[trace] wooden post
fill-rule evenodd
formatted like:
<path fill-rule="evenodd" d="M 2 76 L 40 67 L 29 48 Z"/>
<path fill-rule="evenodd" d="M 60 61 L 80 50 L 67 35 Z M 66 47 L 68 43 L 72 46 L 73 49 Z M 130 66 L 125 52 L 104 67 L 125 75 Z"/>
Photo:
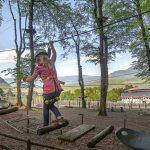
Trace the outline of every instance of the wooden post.
<path fill-rule="evenodd" d="M 99 102 L 97 100 L 97 111 L 99 108 Z"/>
<path fill-rule="evenodd" d="M 49 110 L 49 125 L 51 125 L 51 112 Z"/>
<path fill-rule="evenodd" d="M 80 100 L 79 102 L 79 109 L 80 107 Z"/>
<path fill-rule="evenodd" d="M 147 108 L 147 104 L 145 100 L 145 110 Z"/>
<path fill-rule="evenodd" d="M 63 133 L 62 128 L 60 131 L 60 135 L 64 134 Z"/>
<path fill-rule="evenodd" d="M 124 119 L 124 128 L 126 128 L 126 119 Z"/>
<path fill-rule="evenodd" d="M 81 124 L 83 124 L 83 122 L 84 114 L 79 114 L 81 117 Z"/>
<path fill-rule="evenodd" d="M 29 121 L 28 110 L 28 106 L 27 108 L 27 133 L 29 133 Z"/>
<path fill-rule="evenodd" d="M 123 112 L 124 111 L 122 106 L 121 108 L 120 106 L 120 111 Z"/>
<path fill-rule="evenodd" d="M 31 142 L 29 138 L 27 141 L 27 150 L 31 150 Z"/>
<path fill-rule="evenodd" d="M 139 110 L 141 107 L 140 106 L 140 102 L 139 105 Z"/>
<path fill-rule="evenodd" d="M 88 102 L 88 108 L 90 108 L 90 102 Z"/>
<path fill-rule="evenodd" d="M 114 107 L 111 107 L 111 112 L 114 112 Z"/>
<path fill-rule="evenodd" d="M 96 144 L 106 137 L 108 134 L 112 133 L 113 129 L 114 131 L 114 126 L 109 126 L 103 130 L 91 139 L 88 143 L 88 145 L 87 143 L 88 148 L 94 148 Z"/>

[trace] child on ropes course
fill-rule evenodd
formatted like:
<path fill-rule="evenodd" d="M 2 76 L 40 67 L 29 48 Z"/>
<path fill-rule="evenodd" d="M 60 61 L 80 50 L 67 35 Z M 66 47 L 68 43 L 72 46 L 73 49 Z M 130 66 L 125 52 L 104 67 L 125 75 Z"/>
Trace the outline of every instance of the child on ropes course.
<path fill-rule="evenodd" d="M 31 76 L 23 78 L 23 81 L 30 82 L 31 82 L 36 79 L 38 75 L 42 79 L 43 83 L 43 93 L 44 101 L 43 108 L 44 126 L 50 125 L 49 124 L 49 110 L 51 110 L 54 114 L 56 118 L 56 119 L 52 121 L 52 123 L 56 123 L 63 122 L 65 121 L 57 107 L 54 104 L 59 98 L 60 95 L 62 90 L 61 85 L 61 81 L 59 81 L 57 77 L 57 73 L 55 67 L 56 55 L 56 51 L 53 45 L 53 41 L 50 41 L 49 44 L 49 49 L 51 49 L 52 54 L 51 58 L 48 58 L 48 54 L 45 50 L 41 49 L 35 52 L 35 62 L 37 63 L 37 67 L 36 65 L 34 72 Z"/>

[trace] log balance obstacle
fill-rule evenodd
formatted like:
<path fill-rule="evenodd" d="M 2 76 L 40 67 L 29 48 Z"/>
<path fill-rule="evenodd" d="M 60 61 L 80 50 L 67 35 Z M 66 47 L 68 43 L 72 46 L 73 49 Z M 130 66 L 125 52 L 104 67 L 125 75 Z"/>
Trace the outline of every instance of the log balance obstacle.
<path fill-rule="evenodd" d="M 109 126 L 103 130 L 92 138 L 88 143 L 88 145 L 87 143 L 88 148 L 94 148 L 97 143 L 99 142 L 109 134 L 112 133 L 113 129 L 114 131 L 114 126 Z"/>
<path fill-rule="evenodd" d="M 57 129 L 59 129 L 68 125 L 69 124 L 68 120 L 65 120 L 65 122 L 60 123 L 56 125 L 45 126 L 41 128 L 37 129 L 37 133 L 38 135 L 42 135 L 49 132 L 53 131 Z"/>
<path fill-rule="evenodd" d="M 4 109 L 0 110 L 0 115 L 2 115 L 14 112 L 18 110 L 18 107 L 10 107 L 12 108 Z"/>
<path fill-rule="evenodd" d="M 74 128 L 71 130 L 58 137 L 58 139 L 64 141 L 73 142 L 81 137 L 90 131 L 96 128 L 95 127 L 94 125 L 89 125 L 83 124 L 79 126 L 75 128 Z"/>

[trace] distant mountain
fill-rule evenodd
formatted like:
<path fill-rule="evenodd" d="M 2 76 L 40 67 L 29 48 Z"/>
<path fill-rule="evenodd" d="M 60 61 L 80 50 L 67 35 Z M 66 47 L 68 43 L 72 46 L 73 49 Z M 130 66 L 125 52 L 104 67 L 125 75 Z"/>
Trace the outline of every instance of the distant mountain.
<path fill-rule="evenodd" d="M 4 79 L 0 77 L 0 86 L 1 88 L 5 87 L 9 87 L 9 85 Z"/>
<path fill-rule="evenodd" d="M 123 79 L 128 78 L 130 77 L 131 78 L 135 78 L 135 76 L 138 72 L 138 71 L 133 69 L 133 67 L 131 67 L 125 70 L 121 70 L 115 71 L 114 72 L 109 74 L 109 78 L 115 78 L 120 79 L 125 78 Z"/>
<path fill-rule="evenodd" d="M 78 76 L 76 75 L 72 76 L 70 76 L 58 77 L 60 81 L 61 80 L 65 82 L 65 83 L 69 85 L 72 84 L 78 84 Z M 89 83 L 96 82 L 100 80 L 100 76 L 95 76 L 83 75 L 83 79 L 85 83 Z"/>
<path fill-rule="evenodd" d="M 139 83 L 143 82 L 143 81 L 135 76 L 138 72 L 139 71 L 134 70 L 133 67 L 131 67 L 125 70 L 121 70 L 115 71 L 114 72 L 109 74 L 109 83 L 118 83 L 116 84 L 121 83 L 125 84 L 128 83 Z M 76 75 L 72 75 L 74 76 L 70 76 L 58 77 L 58 79 L 65 82 L 65 85 L 78 85 L 78 76 Z M 97 84 L 99 85 L 100 81 L 100 76 L 95 76 L 83 75 L 84 83 L 89 85 L 90 83 L 90 85 Z M 4 79 L 8 82 L 6 83 L 5 81 L 6 85 L 8 83 L 9 85 L 12 82 L 14 82 L 14 79 L 12 78 L 6 78 L 8 79 Z M 38 79 L 35 83 L 36 86 L 38 86 L 42 87 L 42 82 L 39 80 Z M 15 86 L 14 84 L 11 86 Z M 4 82 L 4 80 L 2 81 Z"/>

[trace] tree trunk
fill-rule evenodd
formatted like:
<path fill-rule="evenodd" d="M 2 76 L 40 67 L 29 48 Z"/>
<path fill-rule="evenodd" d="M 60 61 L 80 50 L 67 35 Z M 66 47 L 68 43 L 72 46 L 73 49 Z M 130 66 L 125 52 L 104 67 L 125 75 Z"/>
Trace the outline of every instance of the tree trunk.
<path fill-rule="evenodd" d="M 33 31 L 32 33 L 33 29 L 33 23 L 32 25 L 33 21 L 33 10 L 34 0 L 31 0 L 29 6 L 29 32 L 30 30 L 29 35 L 29 43 L 31 58 L 31 75 L 33 74 L 35 65 L 34 64 L 34 55 L 33 40 Z M 27 106 L 30 110 L 31 106 L 32 98 L 33 93 L 34 81 L 30 83 L 28 92 L 27 101 Z"/>
<path fill-rule="evenodd" d="M 86 104 L 84 92 L 84 84 L 82 72 L 82 67 L 80 63 L 80 36 L 76 27 L 75 24 L 74 25 L 72 18 L 71 20 L 72 24 L 77 34 L 77 38 L 76 40 L 72 34 L 72 37 L 76 47 L 77 60 L 78 66 L 78 80 L 80 87 L 80 95 L 82 102 L 82 108 L 86 108 Z"/>
<path fill-rule="evenodd" d="M 108 68 L 107 63 L 108 53 L 107 40 L 104 34 L 103 19 L 103 13 L 102 9 L 103 5 L 103 0 L 94 0 L 94 4 L 95 8 L 94 10 L 96 22 L 97 22 L 97 26 L 100 28 L 99 31 L 100 42 L 99 55 L 100 64 L 101 76 L 101 89 L 100 93 L 101 91 L 100 104 L 99 112 L 98 114 L 102 116 L 106 116 L 107 115 L 106 108 L 106 102 L 108 86 Z"/>
<path fill-rule="evenodd" d="M 148 35 L 146 34 L 146 30 L 144 24 L 143 18 L 141 13 L 142 11 L 141 10 L 140 1 L 139 0 L 135 0 L 137 12 L 138 14 L 138 19 L 140 24 L 143 40 L 146 51 L 146 55 L 148 59 L 148 60 L 149 72 L 150 70 L 150 47 L 148 39 Z"/>
<path fill-rule="evenodd" d="M 18 106 L 22 106 L 21 93 L 21 74 L 20 61 L 20 55 L 18 51 L 17 56 L 17 65 L 16 63 L 17 67 L 16 65 L 17 73 L 17 104 Z"/>
<path fill-rule="evenodd" d="M 80 63 L 80 58 L 79 45 L 76 45 L 76 52 L 77 56 L 78 68 L 78 77 L 79 75 L 78 80 L 81 90 L 81 95 L 80 93 L 81 97 L 82 103 L 82 108 L 86 108 L 86 104 L 84 92 L 84 83 L 82 73 L 82 67 Z"/>
<path fill-rule="evenodd" d="M 104 54 L 103 52 L 102 58 L 100 58 L 101 75 L 101 97 L 100 104 L 99 115 L 106 116 L 107 114 L 106 109 L 106 105 L 108 85 L 108 68 L 107 63 L 108 51 L 107 44 L 107 40 L 104 36 L 104 40 L 103 37 L 101 40 L 103 41 L 100 41 L 104 43 L 100 45 L 103 46 Z"/>

